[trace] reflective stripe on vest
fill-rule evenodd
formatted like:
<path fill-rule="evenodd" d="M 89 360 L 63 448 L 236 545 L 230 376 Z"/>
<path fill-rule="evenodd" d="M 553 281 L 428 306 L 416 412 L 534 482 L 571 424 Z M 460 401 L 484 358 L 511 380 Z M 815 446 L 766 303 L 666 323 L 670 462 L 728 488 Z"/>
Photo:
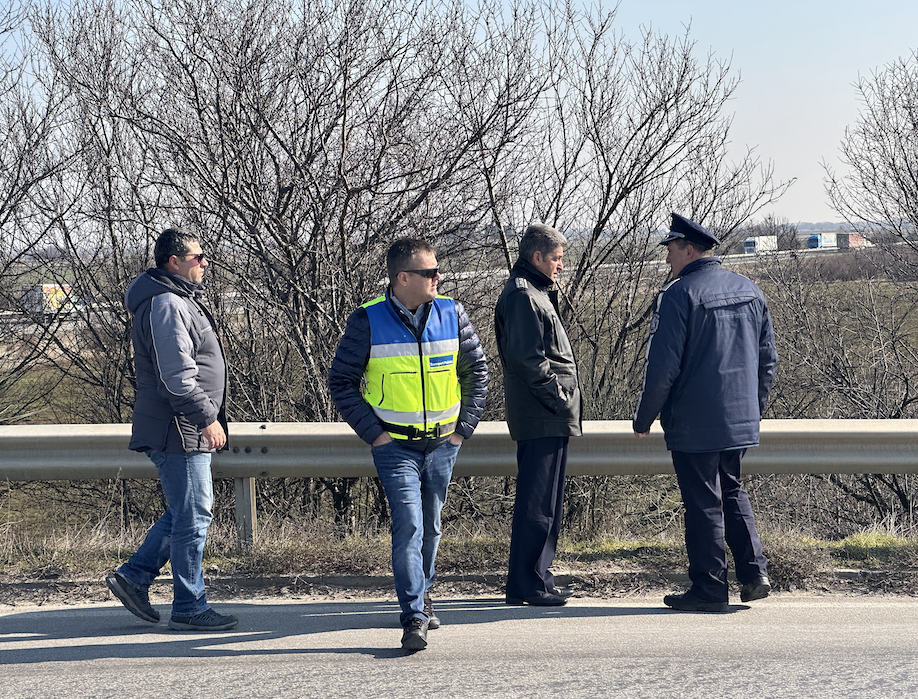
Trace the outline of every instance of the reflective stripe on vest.
<path fill-rule="evenodd" d="M 371 338 L 370 357 L 365 370 L 364 397 L 381 420 L 390 426 L 392 438 L 402 439 L 446 436 L 454 431 L 461 407 L 461 390 L 457 373 L 459 342 L 456 303 L 448 297 L 434 298 L 420 341 L 405 324 L 386 297 L 382 296 L 364 305 L 370 322 Z"/>

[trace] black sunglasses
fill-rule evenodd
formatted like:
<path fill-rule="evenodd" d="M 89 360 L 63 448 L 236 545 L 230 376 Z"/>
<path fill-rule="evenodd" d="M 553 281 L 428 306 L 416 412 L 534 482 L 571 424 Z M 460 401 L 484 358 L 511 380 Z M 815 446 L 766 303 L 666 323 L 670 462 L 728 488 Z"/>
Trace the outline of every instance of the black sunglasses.
<path fill-rule="evenodd" d="M 203 252 L 198 254 L 187 254 L 183 256 L 187 259 L 196 259 L 199 264 L 204 262 L 206 258 L 205 252 L 204 254 Z"/>
<path fill-rule="evenodd" d="M 439 271 L 439 267 L 435 267 L 433 268 L 424 269 L 418 270 L 402 270 L 408 273 L 416 274 L 420 276 L 432 279 L 438 275 Z"/>

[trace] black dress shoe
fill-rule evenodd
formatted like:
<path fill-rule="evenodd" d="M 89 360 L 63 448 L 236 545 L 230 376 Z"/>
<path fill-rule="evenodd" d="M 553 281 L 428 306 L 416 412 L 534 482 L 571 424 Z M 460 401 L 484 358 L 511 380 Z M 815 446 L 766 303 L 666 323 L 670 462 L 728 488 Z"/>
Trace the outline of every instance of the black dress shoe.
<path fill-rule="evenodd" d="M 552 594 L 548 592 L 539 592 L 533 595 L 524 597 L 518 597 L 507 595 L 505 600 L 507 605 L 521 605 L 528 604 L 534 606 L 564 606 L 568 600 L 564 597 Z"/>
<path fill-rule="evenodd" d="M 754 601 L 768 597 L 772 589 L 769 579 L 765 576 L 759 576 L 753 581 L 742 586 L 741 591 L 741 601 L 744 602 Z"/>
<path fill-rule="evenodd" d="M 575 594 L 572 588 L 566 587 L 560 587 L 554 586 L 547 589 L 547 592 L 558 597 L 567 598 L 571 597 Z"/>
<path fill-rule="evenodd" d="M 705 612 L 722 613 L 730 611 L 728 602 L 717 602 L 704 600 L 694 595 L 690 590 L 680 595 L 666 595 L 663 600 L 664 604 L 675 610 L 694 612 Z"/>

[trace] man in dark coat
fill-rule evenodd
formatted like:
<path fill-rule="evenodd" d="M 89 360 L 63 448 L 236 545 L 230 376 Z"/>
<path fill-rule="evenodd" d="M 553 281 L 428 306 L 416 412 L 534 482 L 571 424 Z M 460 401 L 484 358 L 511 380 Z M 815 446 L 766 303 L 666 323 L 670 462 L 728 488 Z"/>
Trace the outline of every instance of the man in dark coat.
<path fill-rule="evenodd" d="M 528 604 L 542 606 L 562 606 L 571 594 L 569 589 L 556 587 L 550 568 L 555 554 L 563 510 L 566 465 L 569 437 L 581 435 L 581 397 L 576 366 L 572 348 L 560 319 L 555 281 L 563 268 L 562 258 L 567 241 L 561 233 L 544 224 L 532 224 L 525 231 L 519 247 L 519 257 L 497 303 L 495 314 L 495 330 L 503 374 L 506 418 L 511 436 L 517 443 L 518 475 L 506 593 L 506 604 Z"/>
<path fill-rule="evenodd" d="M 766 598 L 771 589 L 749 499 L 740 479 L 740 461 L 746 450 L 759 444 L 759 423 L 767 403 L 778 358 L 767 303 L 761 291 L 750 279 L 723 269 L 710 250 L 720 242 L 705 228 L 673 212 L 670 234 L 660 242 L 668 247 L 667 261 L 674 277 L 658 295 L 647 348 L 644 384 L 632 424 L 637 437 L 645 437 L 658 413 L 672 459 L 685 506 L 685 536 L 692 587 L 681 595 L 666 595 L 663 603 L 677 610 L 722 612 L 729 610 L 725 542 L 733 552 L 743 602 Z"/>

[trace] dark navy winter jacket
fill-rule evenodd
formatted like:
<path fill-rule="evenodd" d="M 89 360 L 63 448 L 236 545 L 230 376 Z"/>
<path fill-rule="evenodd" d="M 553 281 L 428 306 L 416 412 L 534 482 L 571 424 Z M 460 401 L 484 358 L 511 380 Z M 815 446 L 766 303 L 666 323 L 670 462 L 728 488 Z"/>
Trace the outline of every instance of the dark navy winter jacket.
<path fill-rule="evenodd" d="M 198 302 L 203 290 L 200 285 L 153 267 L 139 275 L 128 288 L 125 295 L 125 305 L 134 317 L 132 336 L 137 385 L 130 448 L 139 451 L 150 449 L 173 453 L 208 449 L 199 431 L 217 420 L 226 428 L 225 406 L 227 378 L 226 364 L 210 313 Z"/>
<path fill-rule="evenodd" d="M 370 322 L 365 308 L 359 307 L 348 319 L 329 371 L 328 383 L 332 398 L 339 412 L 361 439 L 370 444 L 385 431 L 379 419 L 362 395 L 361 386 L 371 347 Z M 465 439 L 471 437 L 483 413 L 487 392 L 488 374 L 485 356 L 478 337 L 462 305 L 456 301 L 458 325 L 459 351 L 457 361 L 457 371 L 462 399 L 455 432 Z M 430 449 L 447 438 L 443 437 L 436 440 L 416 440 L 406 445 L 421 449 Z M 386 303 L 391 303 L 387 288 Z"/>
<path fill-rule="evenodd" d="M 692 453 L 732 450 L 755 446 L 759 444 L 759 423 L 767 402 L 778 358 L 767 303 L 760 289 L 747 277 L 722 269 L 720 258 L 706 257 L 689 263 L 678 278 L 666 285 L 657 298 L 648 341 L 644 384 L 633 422 L 634 432 L 645 433 L 659 413 L 668 450 Z"/>

